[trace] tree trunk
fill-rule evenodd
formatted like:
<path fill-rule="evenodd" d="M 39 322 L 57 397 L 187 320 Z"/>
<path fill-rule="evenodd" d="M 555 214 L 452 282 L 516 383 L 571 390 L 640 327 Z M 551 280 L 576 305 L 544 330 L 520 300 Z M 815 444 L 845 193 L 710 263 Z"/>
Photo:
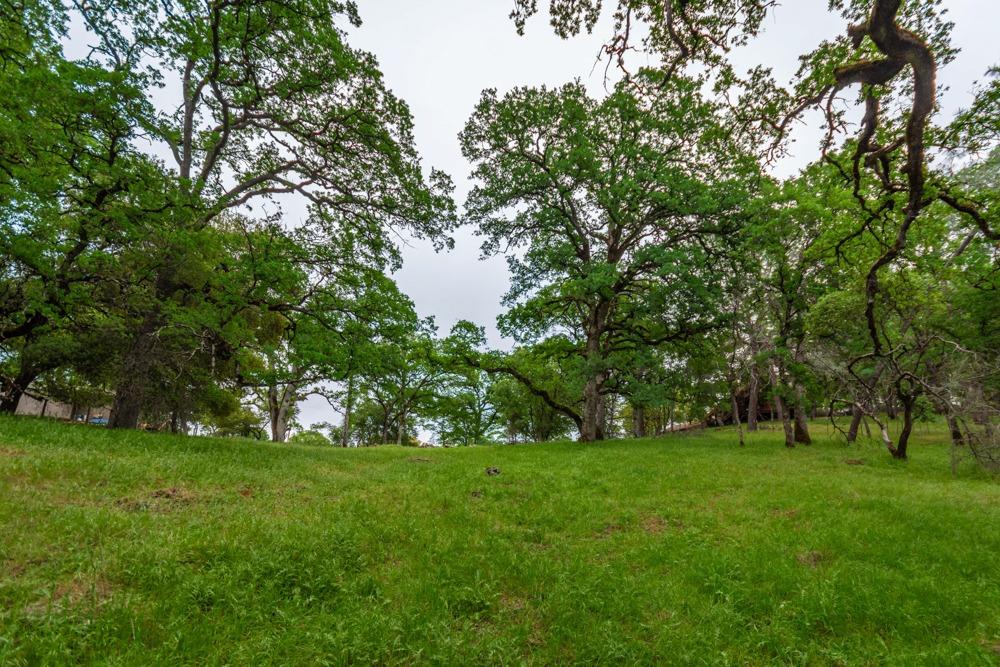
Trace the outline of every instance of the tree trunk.
<path fill-rule="evenodd" d="M 947 417 L 947 421 L 952 441 L 953 446 L 960 447 L 965 446 L 965 439 L 960 427 L 957 419 L 953 415 L 949 414 Z"/>
<path fill-rule="evenodd" d="M 890 396 L 886 399 L 885 405 L 887 417 L 892 420 L 896 419 L 898 415 L 898 407 L 894 397 Z"/>
<path fill-rule="evenodd" d="M 3 385 L 3 393 L 0 399 L 0 413 L 13 414 L 15 413 L 21 398 L 40 373 L 30 365 L 26 365 L 21 368 L 17 376 L 11 380 L 6 380 Z"/>
<path fill-rule="evenodd" d="M 608 304 L 600 303 L 593 309 L 585 323 L 586 339 L 585 358 L 588 365 L 588 376 L 584 389 L 583 412 L 580 427 L 580 439 L 584 442 L 593 442 L 604 438 L 601 421 L 603 406 L 602 391 L 606 373 L 600 367 L 602 360 L 601 342 L 604 324 L 609 308 Z"/>
<path fill-rule="evenodd" d="M 741 447 L 745 446 L 743 427 L 739 409 L 739 405 L 735 384 L 730 383 L 730 392 L 733 422 L 737 428 L 739 439 L 739 446 Z"/>
<path fill-rule="evenodd" d="M 636 438 L 642 438 L 646 436 L 646 421 L 645 406 L 634 405 L 632 406 L 633 428 L 633 436 Z"/>
<path fill-rule="evenodd" d="M 599 373 L 594 373 L 587 379 L 584 389 L 584 400 L 581 431 L 581 441 L 586 442 L 598 441 L 599 423 L 601 408 L 601 379 Z M 588 337 L 587 346 L 587 360 L 591 361 L 597 358 L 599 351 L 599 338 L 591 333 Z"/>
<path fill-rule="evenodd" d="M 354 384 L 353 376 L 348 378 L 345 402 L 345 410 L 341 436 L 341 443 L 342 447 L 348 447 L 350 442 L 350 437 L 351 415 L 353 398 Z"/>
<path fill-rule="evenodd" d="M 898 444 L 892 454 L 894 458 L 903 460 L 907 459 L 907 452 L 908 440 L 911 434 L 913 425 L 913 409 L 916 402 L 916 396 L 906 396 L 901 397 L 903 410 L 903 426 L 898 440 Z"/>
<path fill-rule="evenodd" d="M 396 445 L 403 445 L 403 439 L 405 427 L 405 413 L 400 412 L 397 422 L 397 426 Z"/>
<path fill-rule="evenodd" d="M 794 391 L 795 393 L 795 407 L 794 438 L 796 443 L 805 444 L 807 445 L 812 443 L 808 428 L 808 422 L 807 413 L 804 400 L 804 389 L 800 384 L 796 383 Z"/>
<path fill-rule="evenodd" d="M 858 433 L 863 417 L 863 411 L 855 404 L 852 408 L 852 420 L 847 435 L 847 441 L 850 443 L 856 443 Z"/>
<path fill-rule="evenodd" d="M 600 389 L 598 379 L 595 377 L 588 379 L 584 389 L 584 400 L 583 421 L 581 431 L 581 440 L 584 442 L 592 442 L 598 440 L 598 425 L 600 402 Z"/>
<path fill-rule="evenodd" d="M 753 365 L 750 370 L 749 389 L 747 417 L 747 430 L 753 432 L 758 430 L 759 391 L 759 379 L 757 366 Z"/>
<path fill-rule="evenodd" d="M 117 386 L 108 428 L 136 429 L 145 402 L 147 389 L 152 381 L 153 357 L 157 342 L 155 335 L 159 320 L 156 314 L 148 314 L 145 319 L 123 360 L 121 379 Z"/>
<path fill-rule="evenodd" d="M 613 407 L 609 411 L 609 397 L 602 393 L 599 398 L 597 423 L 598 425 L 598 439 L 602 440 L 606 438 L 609 431 L 608 427 L 610 420 L 610 416 L 613 411 Z"/>
<path fill-rule="evenodd" d="M 795 436 L 790 416 L 785 408 L 784 402 L 780 394 L 779 374 L 777 368 L 772 364 L 770 369 L 773 397 L 774 408 L 778 418 L 782 423 L 785 439 L 785 446 L 789 448 L 794 448 L 795 444 Z"/>
<path fill-rule="evenodd" d="M 272 442 L 285 442 L 288 435 L 288 418 L 291 405 L 296 389 L 293 385 L 285 386 L 279 394 L 278 387 L 273 385 L 268 388 L 267 398 L 271 437 Z"/>

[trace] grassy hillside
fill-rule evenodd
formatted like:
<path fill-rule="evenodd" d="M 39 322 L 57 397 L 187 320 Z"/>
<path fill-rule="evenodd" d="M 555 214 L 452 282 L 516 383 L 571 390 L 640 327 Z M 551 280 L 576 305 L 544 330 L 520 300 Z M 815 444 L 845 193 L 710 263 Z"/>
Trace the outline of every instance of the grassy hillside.
<path fill-rule="evenodd" d="M 812 447 L 785 451 L 775 431 L 757 434 L 742 451 L 727 430 L 588 446 L 573 443 L 451 450 L 336 450 L 128 433 L 24 419 L 2 419 L 0 437 L 0 664 L 83 662 L 126 664 L 396 663 L 607 662 L 726 664 L 995 664 L 1000 658 L 1000 482 L 973 475 L 951 477 L 943 433 L 923 428 L 914 443 L 912 461 L 894 464 L 876 444 L 848 447 L 824 436 Z"/>

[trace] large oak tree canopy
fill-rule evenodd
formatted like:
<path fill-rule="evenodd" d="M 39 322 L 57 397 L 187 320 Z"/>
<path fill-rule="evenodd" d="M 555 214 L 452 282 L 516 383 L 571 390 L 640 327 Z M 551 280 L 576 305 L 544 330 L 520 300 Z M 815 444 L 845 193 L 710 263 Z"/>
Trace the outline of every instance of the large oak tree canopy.
<path fill-rule="evenodd" d="M 505 331 L 527 343 L 555 333 L 578 356 L 585 387 L 581 415 L 583 440 L 599 439 L 598 411 L 610 378 L 630 370 L 633 357 L 644 350 L 704 332 L 715 325 L 719 283 L 710 266 L 725 249 L 725 238 L 738 227 L 738 211 L 751 195 L 757 177 L 756 164 L 730 144 L 714 107 L 700 98 L 696 82 L 677 80 L 669 92 L 645 104 L 623 87 L 599 102 L 589 97 L 578 82 L 555 89 L 517 89 L 500 98 L 495 91 L 486 91 L 461 136 L 464 155 L 473 162 L 477 184 L 466 201 L 466 215 L 484 237 L 484 253 L 511 252 L 512 287 L 505 299 L 511 310 L 500 320 Z"/>
<path fill-rule="evenodd" d="M 189 348 L 224 334 L 212 328 L 226 321 L 200 309 L 220 306 L 238 317 L 240 306 L 289 313 L 302 308 L 301 293 L 282 293 L 277 285 L 263 297 L 226 282 L 203 279 L 220 259 L 215 245 L 236 215 L 255 215 L 262 226 L 276 221 L 291 196 L 308 204 L 307 232 L 298 237 L 314 256 L 295 260 L 317 291 L 329 287 L 352 261 L 380 271 L 397 262 L 395 235 L 409 234 L 446 247 L 455 221 L 450 179 L 438 171 L 425 172 L 415 148 L 409 108 L 387 89 L 374 57 L 347 44 L 344 26 L 360 22 L 354 3 L 331 0 L 101 0 L 84 3 L 34 0 L 5 4 L 0 33 L 6 37 L 0 79 L 14 92 L 0 110 L 1 192 L 16 194 L 3 203 L 4 238 L 14 241 L 3 257 L 9 265 L 0 299 L 0 335 L 9 345 L 22 350 L 30 337 L 84 319 L 82 303 L 99 302 L 130 342 L 120 366 L 113 425 L 135 426 L 146 401 L 147 389 L 182 374 L 164 360 L 193 358 Z M 61 53 L 60 37 L 72 20 L 86 25 L 84 57 L 72 62 Z M 349 246 L 354 252 L 347 264 L 332 256 Z M 100 292 L 80 290 L 80 283 L 102 285 Z M 16 405 L 19 384 L 4 392 Z M 260 257 L 251 252 L 238 258 L 257 263 Z M 231 294 L 206 293 L 229 284 Z M 113 306 L 102 303 L 116 289 Z"/>

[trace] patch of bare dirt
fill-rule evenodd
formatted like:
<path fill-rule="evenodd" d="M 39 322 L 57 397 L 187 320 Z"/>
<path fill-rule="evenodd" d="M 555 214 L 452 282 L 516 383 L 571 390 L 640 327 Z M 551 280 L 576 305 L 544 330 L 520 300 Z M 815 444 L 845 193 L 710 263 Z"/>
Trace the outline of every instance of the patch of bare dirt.
<path fill-rule="evenodd" d="M 420 457 L 411 457 L 408 462 L 415 463 L 432 463 L 431 459 Z"/>
<path fill-rule="evenodd" d="M 506 593 L 503 593 L 500 598 L 500 603 L 506 610 L 518 612 L 523 611 L 527 606 L 527 602 L 524 598 L 514 595 Z"/>
<path fill-rule="evenodd" d="M 661 534 L 665 529 L 667 525 L 665 521 L 660 516 L 650 516 L 643 519 L 642 523 L 642 527 L 647 533 L 655 535 Z"/>
<path fill-rule="evenodd" d="M 16 449 L 4 447 L 0 447 L 0 456 L 15 457 L 19 457 L 25 455 L 25 451 Z"/>
<path fill-rule="evenodd" d="M 546 633 L 541 621 L 536 619 L 532 623 L 530 634 L 529 632 L 528 643 L 532 646 L 543 646 L 546 642 Z"/>
<path fill-rule="evenodd" d="M 797 555 L 797 559 L 800 564 L 810 567 L 815 568 L 827 560 L 827 556 L 821 552 L 817 551 L 807 551 L 809 552 L 804 552 Z"/>
<path fill-rule="evenodd" d="M 775 508 L 770 511 L 772 516 L 778 517 L 789 518 L 793 518 L 797 517 L 800 511 L 799 509 L 795 508 L 781 509 L 783 508 Z"/>
<path fill-rule="evenodd" d="M 863 465 L 865 463 L 863 459 L 845 459 L 844 462 L 845 464 L 854 466 Z"/>
<path fill-rule="evenodd" d="M 32 567 L 43 564 L 48 561 L 46 558 L 39 557 L 21 561 L 10 559 L 4 560 L 3 568 L 0 572 L 10 578 L 17 578 L 23 575 Z"/>
<path fill-rule="evenodd" d="M 653 535 L 658 535 L 669 529 L 679 530 L 683 530 L 686 526 L 684 522 L 678 519 L 666 519 L 657 515 L 645 516 L 641 522 L 641 528 L 647 533 Z"/>
<path fill-rule="evenodd" d="M 142 497 L 136 498 L 121 498 L 114 502 L 115 507 L 130 512 L 137 512 L 153 510 L 164 511 L 181 508 L 195 501 L 196 497 L 193 493 L 180 487 L 170 487 L 155 490 Z"/>
<path fill-rule="evenodd" d="M 619 524 L 608 524 L 594 536 L 598 539 L 605 539 L 623 531 L 623 527 Z"/>
<path fill-rule="evenodd" d="M 111 584 L 101 577 L 87 578 L 74 577 L 72 580 L 60 582 L 48 597 L 44 597 L 26 606 L 23 611 L 26 616 L 39 617 L 56 610 L 79 608 L 87 606 L 94 608 L 101 606 L 111 597 L 113 590 Z"/>

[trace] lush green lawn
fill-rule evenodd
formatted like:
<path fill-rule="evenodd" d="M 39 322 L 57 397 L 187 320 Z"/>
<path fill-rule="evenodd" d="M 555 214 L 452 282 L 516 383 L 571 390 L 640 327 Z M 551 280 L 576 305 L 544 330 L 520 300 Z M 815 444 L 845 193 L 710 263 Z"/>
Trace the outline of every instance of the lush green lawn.
<path fill-rule="evenodd" d="M 1000 658 L 1000 482 L 975 475 L 951 476 L 943 434 L 923 427 L 909 463 L 893 463 L 877 445 L 846 446 L 825 438 L 811 447 L 785 451 L 775 430 L 757 435 L 740 451 L 731 431 L 712 431 L 660 439 L 585 446 L 573 443 L 453 450 L 380 449 L 347 451 L 129 433 L 25 419 L 2 419 L 0 428 L 0 664 L 86 662 L 123 664 L 398 663 L 590 663 L 995 664 Z M 501 468 L 499 477 L 484 474 L 488 465 Z"/>

